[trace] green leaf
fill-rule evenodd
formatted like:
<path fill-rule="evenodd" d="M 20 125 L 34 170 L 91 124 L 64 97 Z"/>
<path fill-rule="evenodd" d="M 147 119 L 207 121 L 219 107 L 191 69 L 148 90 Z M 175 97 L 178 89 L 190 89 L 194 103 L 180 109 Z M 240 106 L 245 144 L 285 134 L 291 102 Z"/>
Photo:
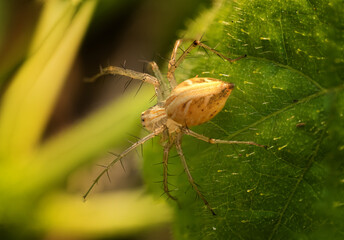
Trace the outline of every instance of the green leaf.
<path fill-rule="evenodd" d="M 178 158 L 172 158 L 176 154 L 171 152 L 169 169 L 172 194 L 178 198 L 181 206 L 176 208 L 175 237 L 181 239 L 321 239 L 325 237 L 333 239 L 344 239 L 344 218 L 344 90 L 343 76 L 344 70 L 344 25 L 340 18 L 344 13 L 343 1 L 272 1 L 227 0 L 214 4 L 213 8 L 205 11 L 187 30 L 185 36 L 198 39 L 205 31 L 203 41 L 226 55 L 239 56 L 247 53 L 248 57 L 232 64 L 226 62 L 209 52 L 209 56 L 201 49 L 192 53 L 190 58 L 184 61 L 177 75 L 179 82 L 195 76 L 216 78 L 235 83 L 237 87 L 232 93 L 223 111 L 210 122 L 195 128 L 196 132 L 215 138 L 252 141 L 269 146 L 268 150 L 252 146 L 236 145 L 212 145 L 184 136 L 183 149 L 192 175 L 217 215 L 213 217 L 188 183 Z M 145 176 L 151 190 L 161 194 L 161 185 L 152 182 L 162 181 L 162 167 L 146 160 Z M 162 160 L 162 150 L 155 146 L 147 157 L 158 154 Z M 177 206 L 172 200 L 171 205 Z"/>

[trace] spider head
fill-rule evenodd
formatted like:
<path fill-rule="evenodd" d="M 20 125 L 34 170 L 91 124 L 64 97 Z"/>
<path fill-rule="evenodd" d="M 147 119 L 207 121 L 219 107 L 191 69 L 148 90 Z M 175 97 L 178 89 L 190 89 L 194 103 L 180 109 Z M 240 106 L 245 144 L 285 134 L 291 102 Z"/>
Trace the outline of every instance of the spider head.
<path fill-rule="evenodd" d="M 154 106 L 143 112 L 142 111 L 141 118 L 141 122 L 143 126 L 144 127 L 148 130 L 152 132 L 153 132 L 158 128 L 163 125 L 165 125 L 167 120 L 167 116 L 164 108 L 156 105 Z"/>

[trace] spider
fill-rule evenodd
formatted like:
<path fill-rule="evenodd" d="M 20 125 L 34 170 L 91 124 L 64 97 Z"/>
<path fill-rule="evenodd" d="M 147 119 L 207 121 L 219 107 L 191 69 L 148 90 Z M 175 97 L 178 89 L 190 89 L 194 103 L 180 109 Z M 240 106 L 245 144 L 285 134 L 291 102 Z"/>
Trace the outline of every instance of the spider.
<path fill-rule="evenodd" d="M 84 196 L 84 200 L 98 181 L 117 161 L 119 161 L 130 152 L 147 141 L 159 135 L 161 136 L 161 141 L 163 148 L 163 188 L 168 197 L 177 201 L 176 197 L 170 194 L 168 183 L 168 159 L 170 150 L 174 144 L 188 178 L 188 180 L 197 194 L 214 216 L 216 215 L 213 209 L 199 189 L 190 172 L 182 150 L 181 144 L 182 136 L 186 134 L 206 142 L 213 144 L 243 144 L 266 148 L 266 146 L 249 141 L 230 141 L 210 138 L 190 130 L 189 127 L 199 125 L 208 121 L 221 111 L 235 85 L 232 83 L 225 82 L 214 78 L 196 77 L 189 79 L 177 84 L 174 73 L 175 71 L 192 49 L 198 46 L 209 50 L 220 57 L 230 62 L 234 62 L 246 57 L 246 55 L 233 59 L 229 58 L 198 40 L 194 40 L 188 48 L 177 59 L 177 52 L 181 44 L 184 39 L 180 39 L 175 43 L 168 66 L 167 80 L 163 78 L 158 66 L 155 62 L 149 62 L 156 77 L 146 74 L 123 68 L 111 66 L 102 69 L 100 73 L 87 80 L 87 81 L 92 82 L 104 75 L 122 75 L 148 83 L 154 86 L 157 99 L 157 104 L 142 113 L 141 118 L 142 126 L 152 132 L 132 145 L 116 157 L 97 177 Z"/>

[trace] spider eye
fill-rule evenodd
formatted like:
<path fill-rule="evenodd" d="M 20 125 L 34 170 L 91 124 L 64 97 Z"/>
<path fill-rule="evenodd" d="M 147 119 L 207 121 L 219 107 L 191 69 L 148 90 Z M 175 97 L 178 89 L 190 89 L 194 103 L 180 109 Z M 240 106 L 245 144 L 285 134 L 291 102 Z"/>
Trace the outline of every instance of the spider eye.
<path fill-rule="evenodd" d="M 200 41 L 198 40 L 194 40 L 193 43 L 194 46 L 196 46 L 200 44 Z"/>

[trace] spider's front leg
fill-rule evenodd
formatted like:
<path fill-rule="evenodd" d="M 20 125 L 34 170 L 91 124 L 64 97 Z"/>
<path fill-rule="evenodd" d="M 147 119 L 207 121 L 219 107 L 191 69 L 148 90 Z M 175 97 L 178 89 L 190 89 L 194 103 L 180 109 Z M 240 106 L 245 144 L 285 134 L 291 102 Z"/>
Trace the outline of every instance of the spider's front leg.
<path fill-rule="evenodd" d="M 148 135 L 144 137 L 135 143 L 133 144 L 119 155 L 111 162 L 107 165 L 104 169 L 97 177 L 84 195 L 83 198 L 86 199 L 89 194 L 94 187 L 98 182 L 102 176 L 106 173 L 108 173 L 109 169 L 117 162 L 122 160 L 121 159 L 125 157 L 126 155 L 139 146 L 143 144 L 149 140 L 162 133 L 165 129 L 164 127 L 159 127 L 161 128 L 158 128 L 154 131 Z"/>
<path fill-rule="evenodd" d="M 120 75 L 129 77 L 135 79 L 140 80 L 147 83 L 153 84 L 154 86 L 159 85 L 159 81 L 154 77 L 148 74 L 144 73 L 137 72 L 132 70 L 119 67 L 112 66 L 108 66 L 108 67 L 100 69 L 100 73 L 97 74 L 90 78 L 85 79 L 86 82 L 93 82 L 97 80 L 99 78 L 106 75 Z"/>
<path fill-rule="evenodd" d="M 142 73 L 138 72 L 132 70 L 119 67 L 111 66 L 105 68 L 101 68 L 101 72 L 97 74 L 90 78 L 85 79 L 86 82 L 93 82 L 97 80 L 99 78 L 106 75 L 117 75 L 126 76 L 130 78 L 140 80 L 140 81 L 154 85 L 156 94 L 158 99 L 158 102 L 161 102 L 165 100 L 163 93 L 160 86 L 161 86 L 160 82 L 157 78 L 150 75 L 146 73 Z"/>

